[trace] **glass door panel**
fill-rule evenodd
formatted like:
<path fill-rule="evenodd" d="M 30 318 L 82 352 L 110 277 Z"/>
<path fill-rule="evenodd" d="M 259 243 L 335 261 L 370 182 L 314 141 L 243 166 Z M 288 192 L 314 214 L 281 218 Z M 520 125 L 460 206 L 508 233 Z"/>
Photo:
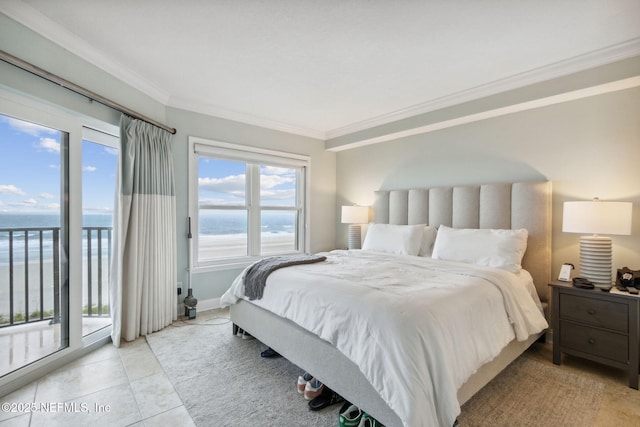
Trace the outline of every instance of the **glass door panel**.
<path fill-rule="evenodd" d="M 68 262 L 69 232 L 68 209 L 68 169 L 69 137 L 68 133 L 7 116 L 0 115 L 0 242 L 0 377 L 40 359 L 69 345 L 68 310 L 68 281 L 69 273 Z"/>
<path fill-rule="evenodd" d="M 83 132 L 82 153 L 82 165 L 83 257 L 83 305 L 82 309 L 83 337 L 111 325 L 109 302 L 109 286 L 113 237 L 112 231 L 118 154 L 117 137 L 85 128 Z"/>

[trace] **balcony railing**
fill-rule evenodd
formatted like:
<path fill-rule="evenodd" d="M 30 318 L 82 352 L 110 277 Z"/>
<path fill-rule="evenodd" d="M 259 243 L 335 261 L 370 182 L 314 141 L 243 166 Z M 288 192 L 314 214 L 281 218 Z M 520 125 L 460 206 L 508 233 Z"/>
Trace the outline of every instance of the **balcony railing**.
<path fill-rule="evenodd" d="M 0 240 L 6 249 L 0 260 L 0 327 L 4 327 L 51 319 L 52 324 L 60 320 L 60 227 L 39 227 L 37 228 L 0 228 Z M 83 227 L 83 316 L 88 317 L 109 317 L 109 307 L 103 295 L 108 295 L 112 247 L 112 227 Z M 39 294 L 38 298 L 33 297 L 34 292 Z"/>

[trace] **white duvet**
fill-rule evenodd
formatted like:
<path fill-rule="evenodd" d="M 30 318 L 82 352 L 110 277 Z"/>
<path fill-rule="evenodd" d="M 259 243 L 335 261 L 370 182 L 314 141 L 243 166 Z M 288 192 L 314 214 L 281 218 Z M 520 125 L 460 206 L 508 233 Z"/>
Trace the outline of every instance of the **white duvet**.
<path fill-rule="evenodd" d="M 548 325 L 542 314 L 531 276 L 524 270 L 517 274 L 498 269 L 412 256 L 392 255 L 362 251 L 331 251 L 324 262 L 280 269 L 269 275 L 263 298 L 251 302 L 290 320 L 331 343 L 356 364 L 391 409 L 395 411 L 406 427 L 433 426 L 451 427 L 461 410 L 456 395 L 458 389 L 480 366 L 494 358 L 513 339 L 524 340 L 530 335 L 544 330 Z M 224 306 L 232 304 L 244 297 L 241 274 L 221 299 Z"/>

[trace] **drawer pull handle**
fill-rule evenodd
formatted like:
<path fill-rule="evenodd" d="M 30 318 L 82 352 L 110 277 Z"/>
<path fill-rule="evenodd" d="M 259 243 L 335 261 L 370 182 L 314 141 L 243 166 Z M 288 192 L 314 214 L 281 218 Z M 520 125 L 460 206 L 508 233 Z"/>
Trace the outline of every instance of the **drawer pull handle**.
<path fill-rule="evenodd" d="M 593 338 L 589 338 L 588 343 L 591 344 L 595 344 L 595 339 Z"/>
<path fill-rule="evenodd" d="M 596 312 L 596 310 L 591 308 L 587 310 L 587 313 L 591 315 L 594 315 Z"/>

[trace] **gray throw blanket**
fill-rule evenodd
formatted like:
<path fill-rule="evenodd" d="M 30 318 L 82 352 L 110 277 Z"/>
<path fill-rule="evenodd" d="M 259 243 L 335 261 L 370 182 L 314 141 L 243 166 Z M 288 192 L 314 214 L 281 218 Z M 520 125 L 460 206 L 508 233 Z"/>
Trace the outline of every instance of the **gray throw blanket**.
<path fill-rule="evenodd" d="M 245 296 L 252 300 L 262 298 L 267 278 L 272 272 L 280 268 L 296 265 L 315 263 L 326 260 L 326 256 L 316 255 L 295 255 L 293 256 L 282 256 L 266 258 L 256 262 L 247 268 L 245 271 L 243 279 L 245 291 Z"/>

